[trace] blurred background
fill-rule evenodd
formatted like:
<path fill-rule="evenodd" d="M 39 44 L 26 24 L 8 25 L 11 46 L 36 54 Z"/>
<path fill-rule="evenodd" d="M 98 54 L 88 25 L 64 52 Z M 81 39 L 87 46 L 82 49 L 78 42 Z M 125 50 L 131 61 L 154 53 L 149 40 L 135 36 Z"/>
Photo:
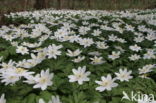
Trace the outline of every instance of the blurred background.
<path fill-rule="evenodd" d="M 52 8 L 61 9 L 91 9 L 108 10 L 115 10 L 132 9 L 149 9 L 156 8 L 156 0 L 0 0 L 0 13 L 1 15 L 5 13 L 21 11 L 28 10 Z"/>

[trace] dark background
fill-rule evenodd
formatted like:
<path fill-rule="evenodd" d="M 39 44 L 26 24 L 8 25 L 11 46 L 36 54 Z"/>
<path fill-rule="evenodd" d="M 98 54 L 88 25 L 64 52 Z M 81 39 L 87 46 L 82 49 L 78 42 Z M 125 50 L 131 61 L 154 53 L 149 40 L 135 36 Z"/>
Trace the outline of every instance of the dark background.
<path fill-rule="evenodd" d="M 134 9 L 140 9 L 155 8 L 156 6 L 156 0 L 0 0 L 0 14 L 2 14 L 12 12 L 27 10 L 41 9 L 46 8 L 66 9 L 92 9 L 109 10 L 113 10 Z"/>

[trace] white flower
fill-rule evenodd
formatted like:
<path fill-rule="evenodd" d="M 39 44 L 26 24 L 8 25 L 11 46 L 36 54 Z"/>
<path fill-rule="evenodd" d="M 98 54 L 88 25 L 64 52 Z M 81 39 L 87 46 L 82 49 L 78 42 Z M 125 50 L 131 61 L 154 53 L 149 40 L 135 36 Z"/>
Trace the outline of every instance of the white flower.
<path fill-rule="evenodd" d="M 144 36 L 137 36 L 139 37 L 135 37 L 134 40 L 136 43 L 139 43 L 143 41 L 144 40 Z"/>
<path fill-rule="evenodd" d="M 38 45 L 35 45 L 38 47 L 46 40 L 49 38 L 49 35 L 45 35 L 41 36 L 38 40 L 39 41 Z"/>
<path fill-rule="evenodd" d="M 53 96 L 52 95 L 51 100 L 50 99 L 48 103 L 62 103 L 60 100 L 59 96 Z M 47 103 L 42 99 L 43 98 L 39 99 L 39 102 L 37 103 Z"/>
<path fill-rule="evenodd" d="M 79 56 L 71 61 L 74 61 L 72 62 L 78 63 L 85 59 L 85 56 Z"/>
<path fill-rule="evenodd" d="M 52 96 L 50 101 L 47 103 L 62 103 L 60 100 L 59 96 Z"/>
<path fill-rule="evenodd" d="M 3 74 L 0 75 L 1 77 L 0 78 L 2 79 L 1 82 L 4 83 L 6 84 L 4 85 L 13 84 L 18 81 L 19 81 L 21 77 L 26 77 L 34 73 L 35 72 L 27 72 L 29 71 L 22 68 L 10 68 L 8 69 L 1 69 L 0 72 Z"/>
<path fill-rule="evenodd" d="M 141 47 L 136 44 L 132 46 L 129 46 L 129 47 L 132 51 L 136 51 L 137 52 L 141 50 L 142 50 Z"/>
<path fill-rule="evenodd" d="M 133 72 L 131 71 L 127 71 L 126 67 L 124 70 L 120 69 L 119 72 L 120 73 L 115 73 L 117 77 L 117 79 L 121 81 L 121 82 L 126 81 L 130 81 L 128 80 L 132 78 L 131 73 Z"/>
<path fill-rule="evenodd" d="M 29 59 L 27 60 L 23 59 L 23 60 L 18 62 L 16 65 L 17 67 L 30 68 L 34 67 L 35 66 L 39 63 L 40 63 L 39 60 L 33 59 Z"/>
<path fill-rule="evenodd" d="M 85 25 L 89 25 L 89 22 L 85 21 L 83 21 L 82 24 Z"/>
<path fill-rule="evenodd" d="M 134 31 L 134 35 L 139 36 L 137 37 L 142 37 L 143 35 L 143 33 L 135 32 Z"/>
<path fill-rule="evenodd" d="M 55 44 L 51 44 L 53 45 L 48 46 L 47 50 L 46 48 L 47 52 L 48 58 L 52 58 L 56 59 L 58 55 L 61 55 L 61 51 L 58 50 L 62 48 L 62 45 L 56 46 Z"/>
<path fill-rule="evenodd" d="M 29 49 L 28 51 L 27 47 L 19 46 L 17 46 L 16 53 L 19 53 L 23 55 L 28 54 L 29 54 Z"/>
<path fill-rule="evenodd" d="M 108 59 L 109 58 L 113 60 L 117 59 L 118 58 L 119 58 L 121 53 L 120 52 L 116 52 L 114 51 L 113 50 L 112 55 L 108 55 Z"/>
<path fill-rule="evenodd" d="M 35 58 L 38 62 L 39 63 L 46 58 L 46 56 L 47 52 L 43 51 L 42 52 L 38 52 L 37 56 Z M 32 58 L 34 59 L 33 56 Z"/>
<path fill-rule="evenodd" d="M 155 59 L 156 58 L 155 53 L 153 49 L 149 49 L 148 48 L 147 53 L 145 53 L 143 58 L 146 59 Z"/>
<path fill-rule="evenodd" d="M 94 45 L 94 43 L 93 39 L 89 38 L 85 38 L 83 39 L 79 39 L 78 43 L 81 45 L 83 45 L 85 48 L 91 46 L 93 43 Z"/>
<path fill-rule="evenodd" d="M 92 51 L 94 52 L 90 52 L 87 54 L 94 56 L 100 56 L 101 54 L 101 53 L 97 51 Z"/>
<path fill-rule="evenodd" d="M 124 30 L 122 29 L 124 28 L 119 27 L 115 27 L 115 29 L 113 30 L 115 30 L 122 34 Z"/>
<path fill-rule="evenodd" d="M 71 50 L 67 50 L 68 53 L 65 54 L 71 57 L 75 57 L 79 55 L 80 55 L 80 54 L 82 51 L 78 49 L 72 52 Z"/>
<path fill-rule="evenodd" d="M 32 87 L 35 88 L 42 88 L 40 89 L 45 90 L 47 87 L 52 85 L 53 84 L 52 80 L 54 75 L 52 72 L 50 75 L 49 70 L 49 69 L 45 71 L 43 70 L 42 69 L 41 73 L 36 75 L 34 79 L 35 83 L 36 84 Z"/>
<path fill-rule="evenodd" d="M 87 77 L 90 75 L 90 72 L 86 72 L 86 66 L 82 66 L 84 67 L 78 67 L 77 71 L 76 69 L 72 69 L 72 71 L 74 75 L 69 75 L 68 78 L 70 79 L 69 82 L 76 82 L 77 80 L 78 84 L 82 85 L 83 83 L 83 82 L 91 80 Z"/>
<path fill-rule="evenodd" d="M 79 33 L 82 35 L 88 34 L 86 33 L 91 29 L 88 27 L 81 26 L 79 29 Z"/>
<path fill-rule="evenodd" d="M 42 99 L 39 99 L 39 102 L 37 103 L 44 103 L 46 102 Z"/>
<path fill-rule="evenodd" d="M 140 55 L 134 54 L 129 57 L 128 58 L 132 61 L 139 60 L 141 58 Z"/>
<path fill-rule="evenodd" d="M 37 43 L 33 43 L 23 42 L 22 45 L 30 48 L 35 48 L 41 46 L 42 42 Z"/>
<path fill-rule="evenodd" d="M 148 74 L 142 74 L 138 76 L 141 78 L 146 79 L 150 79 L 148 76 Z"/>
<path fill-rule="evenodd" d="M 100 29 L 105 30 L 107 30 L 110 31 L 114 29 L 105 25 L 101 25 Z"/>
<path fill-rule="evenodd" d="M 0 65 L 1 67 L 2 65 L 2 69 L 4 69 L 15 68 L 14 64 L 15 66 L 15 62 L 11 60 L 10 59 L 8 63 L 1 62 L 3 63 L 1 64 Z"/>
<path fill-rule="evenodd" d="M 102 81 L 95 81 L 96 83 L 100 85 L 100 86 L 95 89 L 99 91 L 100 92 L 104 92 L 102 91 L 109 90 L 107 91 L 113 90 L 111 89 L 118 86 L 118 84 L 113 81 L 117 80 L 115 78 L 113 79 L 109 73 L 107 76 L 107 77 L 102 76 L 102 78 L 101 76 Z"/>
<path fill-rule="evenodd" d="M 79 35 L 73 35 L 68 37 L 70 38 L 69 41 L 69 42 L 74 43 L 72 42 L 77 42 L 79 39 Z"/>
<path fill-rule="evenodd" d="M 128 31 L 134 32 L 134 27 L 130 26 L 132 25 L 127 25 L 127 23 L 125 27 Z"/>
<path fill-rule="evenodd" d="M 102 32 L 98 29 L 96 30 L 94 30 L 92 34 L 94 36 L 99 36 Z"/>
<path fill-rule="evenodd" d="M 103 64 L 104 62 L 102 57 L 93 56 L 95 57 L 93 58 L 89 58 L 92 60 L 91 64 L 98 65 L 99 64 Z"/>
<path fill-rule="evenodd" d="M 6 72 L 2 74 L 1 77 L 1 82 L 4 83 L 6 84 L 4 85 L 12 84 L 14 84 L 21 79 L 20 78 L 18 75 L 13 74 L 9 72 L 6 73 Z"/>
<path fill-rule="evenodd" d="M 96 42 L 96 45 L 98 49 L 107 49 L 109 46 L 104 42 Z"/>
<path fill-rule="evenodd" d="M 29 75 L 29 76 L 24 77 L 27 79 L 23 82 L 30 84 L 35 84 L 36 83 L 35 78 L 39 77 L 38 76 L 37 74 L 35 77 L 33 75 Z"/>
<path fill-rule="evenodd" d="M 122 43 L 126 43 L 127 41 L 125 39 L 119 38 L 118 37 L 117 41 Z"/>
<path fill-rule="evenodd" d="M 147 36 L 145 38 L 150 41 L 156 40 L 156 35 L 154 34 L 147 34 Z"/>
<path fill-rule="evenodd" d="M 14 73 L 16 76 L 23 77 L 21 76 L 26 77 L 30 75 L 35 73 L 33 72 L 27 72 L 29 71 L 23 68 L 17 68 L 15 69 L 10 69 L 10 72 Z"/>
<path fill-rule="evenodd" d="M 156 66 L 152 64 L 147 64 L 149 65 L 146 65 L 141 68 L 139 68 L 139 74 L 145 74 L 150 72 L 154 70 L 151 70 Z"/>
<path fill-rule="evenodd" d="M 108 36 L 110 41 L 114 41 L 113 42 L 117 40 L 119 38 L 113 34 L 109 36 Z"/>
<path fill-rule="evenodd" d="M 6 103 L 5 94 L 2 94 L 0 98 L 0 103 Z"/>
<path fill-rule="evenodd" d="M 37 53 L 40 52 L 44 52 L 42 51 L 46 52 L 46 49 L 41 48 L 37 48 L 34 50 L 32 51 L 36 53 L 37 51 Z"/>
<path fill-rule="evenodd" d="M 107 41 L 106 38 L 102 37 L 98 37 L 98 39 L 105 41 Z"/>
<path fill-rule="evenodd" d="M 72 41 L 69 39 L 72 39 L 71 36 L 65 36 L 61 38 L 58 40 L 62 42 L 67 41 Z M 74 40 L 73 39 L 73 41 L 74 41 Z"/>

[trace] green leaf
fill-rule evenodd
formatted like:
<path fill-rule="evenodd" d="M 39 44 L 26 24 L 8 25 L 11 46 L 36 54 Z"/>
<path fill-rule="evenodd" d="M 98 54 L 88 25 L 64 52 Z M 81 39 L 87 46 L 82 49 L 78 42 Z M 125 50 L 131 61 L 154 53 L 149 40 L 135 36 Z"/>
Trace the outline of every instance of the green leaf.
<path fill-rule="evenodd" d="M 25 100 L 26 98 L 25 103 L 35 103 L 36 94 L 35 96 L 35 94 L 31 94 L 25 98 Z"/>

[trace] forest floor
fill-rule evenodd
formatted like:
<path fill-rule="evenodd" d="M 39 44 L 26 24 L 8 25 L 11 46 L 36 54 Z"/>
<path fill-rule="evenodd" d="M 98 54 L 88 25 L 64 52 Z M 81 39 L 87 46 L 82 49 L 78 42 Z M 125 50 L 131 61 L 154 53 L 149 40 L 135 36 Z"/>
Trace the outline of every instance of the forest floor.
<path fill-rule="evenodd" d="M 0 28 L 0 97 L 0 103 L 68 103 L 155 103 L 156 101 L 148 101 L 155 99 L 151 97 L 156 97 L 156 34 L 156 9 L 152 10 L 138 10 L 133 10 L 115 11 L 77 10 L 47 10 L 13 13 L 2 18 L 5 25 Z M 135 101 L 129 99 L 131 93 L 135 95 Z M 127 94 L 128 99 L 123 98 L 124 94 Z M 141 97 L 141 99 L 136 97 Z"/>

